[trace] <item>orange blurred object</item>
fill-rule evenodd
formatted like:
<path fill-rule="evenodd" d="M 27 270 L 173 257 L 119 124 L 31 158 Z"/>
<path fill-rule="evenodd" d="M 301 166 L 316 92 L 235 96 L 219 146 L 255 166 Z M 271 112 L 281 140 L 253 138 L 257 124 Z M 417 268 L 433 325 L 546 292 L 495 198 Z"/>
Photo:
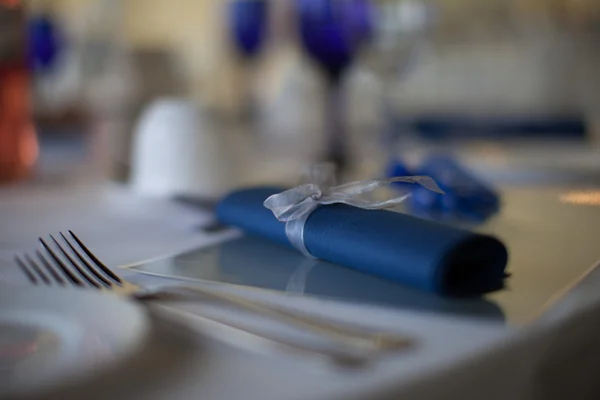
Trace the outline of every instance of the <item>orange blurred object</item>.
<path fill-rule="evenodd" d="M 2 6 L 11 7 L 15 8 L 14 7 L 20 6 L 21 0 L 0 0 L 0 5 Z"/>
<path fill-rule="evenodd" d="M 26 59 L 25 22 L 25 15 L 22 7 L 16 7 L 16 2 L 2 0 L 0 4 L 0 24 L 4 41 L 0 41 L 0 183 L 25 178 L 32 170 L 38 156 L 38 142 L 32 119 L 30 91 L 31 78 Z"/>

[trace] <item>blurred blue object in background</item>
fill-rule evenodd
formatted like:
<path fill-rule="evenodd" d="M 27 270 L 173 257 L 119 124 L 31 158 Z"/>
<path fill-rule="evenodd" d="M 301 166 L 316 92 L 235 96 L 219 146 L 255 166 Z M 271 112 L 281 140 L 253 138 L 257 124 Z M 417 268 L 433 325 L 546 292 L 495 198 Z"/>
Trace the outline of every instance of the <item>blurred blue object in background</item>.
<path fill-rule="evenodd" d="M 41 72 L 45 72 L 51 70 L 56 63 L 61 47 L 61 38 L 60 40 L 57 24 L 49 14 L 35 14 L 30 17 L 28 25 L 28 30 L 30 62 L 35 70 Z"/>
<path fill-rule="evenodd" d="M 412 212 L 419 215 L 434 216 L 438 217 L 449 216 L 472 220 L 484 220 L 499 210 L 500 204 L 500 196 L 491 188 L 478 180 L 474 175 L 470 173 L 454 159 L 448 156 L 433 156 L 425 161 L 417 171 L 410 171 L 403 162 L 393 161 L 388 168 L 387 176 L 420 175 L 431 176 L 446 193 L 442 195 L 415 187 L 410 188 L 413 194 L 409 202 L 409 206 Z M 403 184 L 397 187 L 404 189 Z"/>
<path fill-rule="evenodd" d="M 228 22 L 233 43 L 242 56 L 250 58 L 254 57 L 259 54 L 266 39 L 268 31 L 269 9 L 267 0 L 231 0 L 228 5 Z"/>
<path fill-rule="evenodd" d="M 331 79 L 338 79 L 352 62 L 360 45 L 369 38 L 373 30 L 370 7 L 371 3 L 367 0 L 296 0 L 296 7 L 299 29 L 300 39 L 305 50 L 325 71 Z"/>
<path fill-rule="evenodd" d="M 395 124 L 395 131 L 410 131 L 429 140 L 436 140 L 466 138 L 493 138 L 498 139 L 521 138 L 551 138 L 584 139 L 588 130 L 584 116 L 580 114 L 566 114 L 564 115 L 530 116 L 521 117 L 508 115 L 504 116 L 483 116 L 476 118 L 468 116 L 454 115 L 425 115 L 411 119 L 397 120 Z"/>

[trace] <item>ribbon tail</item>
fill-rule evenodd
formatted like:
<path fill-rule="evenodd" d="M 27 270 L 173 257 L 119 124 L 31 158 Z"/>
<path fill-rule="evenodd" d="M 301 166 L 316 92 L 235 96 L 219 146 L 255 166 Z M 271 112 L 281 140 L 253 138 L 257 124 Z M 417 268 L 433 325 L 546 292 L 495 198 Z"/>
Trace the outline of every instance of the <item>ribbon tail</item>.
<path fill-rule="evenodd" d="M 352 196 L 368 193 L 396 182 L 401 182 L 417 184 L 429 190 L 437 193 L 444 194 L 444 192 L 431 177 L 425 176 L 409 176 L 407 177 L 398 177 L 387 179 L 375 180 L 357 181 L 333 187 L 329 192 L 336 193 L 344 193 L 345 195 Z"/>
<path fill-rule="evenodd" d="M 419 185 L 431 191 L 441 194 L 446 194 L 437 184 L 433 178 L 426 176 L 412 176 L 410 177 L 399 177 L 388 179 L 389 183 L 400 182 L 410 183 L 414 183 Z"/>
<path fill-rule="evenodd" d="M 409 193 L 408 194 L 390 199 L 382 201 L 375 201 L 375 202 L 357 198 L 358 199 L 348 199 L 345 204 L 356 207 L 368 210 L 374 210 L 390 208 L 402 203 L 413 194 Z"/>
<path fill-rule="evenodd" d="M 330 192 L 337 193 L 343 193 L 351 196 L 358 195 L 366 193 L 371 192 L 377 189 L 388 185 L 391 183 L 390 180 L 368 180 L 366 181 L 357 181 L 344 184 L 331 188 Z"/>

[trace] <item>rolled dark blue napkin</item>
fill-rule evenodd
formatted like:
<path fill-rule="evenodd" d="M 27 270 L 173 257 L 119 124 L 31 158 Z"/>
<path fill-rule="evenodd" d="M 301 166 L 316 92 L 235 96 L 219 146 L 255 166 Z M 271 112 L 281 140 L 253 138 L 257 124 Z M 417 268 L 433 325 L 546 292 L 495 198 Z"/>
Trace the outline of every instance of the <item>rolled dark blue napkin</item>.
<path fill-rule="evenodd" d="M 479 295 L 502 288 L 508 256 L 505 246 L 496 238 L 391 211 L 379 210 L 366 210 L 341 204 L 318 207 L 309 217 L 304 228 L 304 239 L 307 250 L 315 257 L 356 270 L 437 294 L 458 296 Z M 217 216 L 222 223 L 240 228 L 250 234 L 261 236 L 283 245 L 292 247 L 286 235 L 285 224 L 277 220 L 270 210 L 264 207 L 263 203 L 268 197 L 286 189 L 271 187 L 262 187 L 236 191 L 223 199 L 217 207 Z"/>

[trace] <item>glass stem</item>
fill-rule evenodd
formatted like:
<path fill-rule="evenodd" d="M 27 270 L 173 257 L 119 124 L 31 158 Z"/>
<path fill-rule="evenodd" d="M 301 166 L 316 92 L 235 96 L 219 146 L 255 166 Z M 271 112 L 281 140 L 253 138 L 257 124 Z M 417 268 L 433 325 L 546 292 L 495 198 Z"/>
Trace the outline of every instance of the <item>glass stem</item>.
<path fill-rule="evenodd" d="M 325 126 L 326 128 L 326 153 L 325 155 L 326 161 L 335 163 L 339 173 L 343 172 L 348 166 L 347 137 L 346 131 L 345 106 L 345 100 L 341 76 L 328 76 L 326 104 Z"/>
<path fill-rule="evenodd" d="M 395 114 L 392 102 L 392 96 L 389 90 L 385 86 L 385 82 L 383 82 L 381 90 L 381 107 L 382 127 L 381 144 L 383 147 L 383 152 L 387 155 L 387 162 L 396 157 L 395 150 Z"/>
<path fill-rule="evenodd" d="M 242 95 L 243 97 L 243 101 L 241 115 L 242 122 L 248 123 L 251 127 L 252 134 L 256 134 L 255 130 L 255 126 L 259 111 L 259 101 L 257 97 L 255 81 L 256 81 L 258 75 L 257 70 L 256 60 L 247 60 L 244 69 L 244 86 Z"/>

